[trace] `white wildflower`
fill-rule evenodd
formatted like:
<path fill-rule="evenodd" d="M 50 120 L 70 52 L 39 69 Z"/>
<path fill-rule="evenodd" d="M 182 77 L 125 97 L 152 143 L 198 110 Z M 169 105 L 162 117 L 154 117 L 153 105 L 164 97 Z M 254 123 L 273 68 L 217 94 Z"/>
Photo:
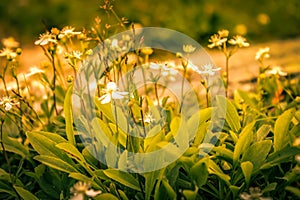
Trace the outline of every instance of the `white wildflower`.
<path fill-rule="evenodd" d="M 123 99 L 127 94 L 128 96 L 128 92 L 121 92 L 117 90 L 119 90 L 115 82 L 109 82 L 108 84 L 107 82 L 106 88 L 102 90 L 106 93 L 104 95 L 99 98 L 99 99 L 103 105 L 104 104 L 111 102 L 112 99 Z"/>

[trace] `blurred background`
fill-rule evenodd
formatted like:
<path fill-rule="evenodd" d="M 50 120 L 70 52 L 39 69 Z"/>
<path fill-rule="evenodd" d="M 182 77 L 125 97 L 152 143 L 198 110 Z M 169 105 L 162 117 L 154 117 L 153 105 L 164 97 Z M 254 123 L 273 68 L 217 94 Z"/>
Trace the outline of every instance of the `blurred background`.
<path fill-rule="evenodd" d="M 225 28 L 229 30 L 234 34 L 241 34 L 247 36 L 248 40 L 255 43 L 277 39 L 281 39 L 294 38 L 300 35 L 300 0 L 254 0 L 250 1 L 230 0 L 154 0 L 134 0 L 130 1 L 120 0 L 115 0 L 114 5 L 116 12 L 122 17 L 126 17 L 130 21 L 141 24 L 143 26 L 154 26 L 170 28 L 184 33 L 198 41 L 202 44 L 206 44 L 210 35 L 220 29 Z M 93 22 L 94 17 L 106 14 L 99 7 L 102 1 L 96 0 L 87 0 L 89 1 L 75 0 L 0 0 L 0 38 L 13 36 L 23 44 L 32 44 L 38 38 L 39 34 L 45 32 L 45 28 L 57 27 L 60 28 L 67 25 L 75 26 L 78 31 L 85 27 L 89 28 Z"/>

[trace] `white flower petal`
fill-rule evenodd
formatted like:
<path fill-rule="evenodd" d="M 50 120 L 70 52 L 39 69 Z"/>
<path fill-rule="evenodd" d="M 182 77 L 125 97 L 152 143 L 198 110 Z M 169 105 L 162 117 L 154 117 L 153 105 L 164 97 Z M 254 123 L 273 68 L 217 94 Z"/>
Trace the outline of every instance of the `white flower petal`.
<path fill-rule="evenodd" d="M 115 99 L 123 99 L 125 96 L 126 94 L 127 96 L 128 92 L 113 92 L 112 94 L 112 98 Z"/>
<path fill-rule="evenodd" d="M 91 189 L 87 191 L 86 190 L 85 194 L 90 197 L 94 197 L 102 193 L 101 191 L 96 191 L 92 189 Z"/>
<path fill-rule="evenodd" d="M 98 99 L 101 101 L 101 104 L 105 104 L 110 102 L 111 100 L 111 95 L 107 94 L 106 94 L 102 96 Z"/>

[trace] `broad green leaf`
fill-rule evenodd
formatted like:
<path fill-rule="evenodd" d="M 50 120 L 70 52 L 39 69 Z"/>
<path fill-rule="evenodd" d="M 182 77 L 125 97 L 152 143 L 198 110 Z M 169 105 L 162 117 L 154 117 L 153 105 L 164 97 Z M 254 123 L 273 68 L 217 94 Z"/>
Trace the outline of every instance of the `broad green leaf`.
<path fill-rule="evenodd" d="M 276 189 L 277 185 L 277 183 L 275 182 L 268 184 L 267 185 L 262 191 L 262 193 L 271 192 L 269 191 L 274 191 Z"/>
<path fill-rule="evenodd" d="M 229 180 L 230 182 L 230 176 L 229 176 L 223 172 L 220 168 L 213 160 L 209 159 L 208 162 L 208 170 L 209 174 L 214 174 L 216 175 L 221 179 L 227 183 L 227 185 L 230 185 Z"/>
<path fill-rule="evenodd" d="M 269 133 L 271 129 L 271 126 L 269 125 L 262 125 L 258 130 L 256 133 L 254 138 L 256 139 L 254 140 L 258 142 L 264 140 Z"/>
<path fill-rule="evenodd" d="M 123 131 L 123 130 L 116 126 L 117 125 L 113 123 L 109 123 L 109 126 L 111 130 L 112 130 L 114 134 L 113 137 L 112 142 L 109 143 L 113 143 L 116 144 L 117 142 L 123 146 L 124 147 L 126 147 L 127 134 L 124 132 Z"/>
<path fill-rule="evenodd" d="M 108 103 L 110 104 L 101 104 L 101 102 L 97 99 L 95 99 L 95 104 L 97 107 L 103 114 L 106 118 L 112 122 L 115 122 L 115 119 L 113 113 L 113 109 L 112 104 Z"/>
<path fill-rule="evenodd" d="M 77 169 L 73 166 L 63 160 L 53 156 L 45 155 L 38 155 L 33 158 L 40 162 L 50 167 L 58 170 L 61 171 L 68 173 L 77 172 Z"/>
<path fill-rule="evenodd" d="M 90 178 L 85 175 L 81 173 L 73 172 L 74 173 L 70 173 L 69 176 L 70 177 L 76 180 L 86 182 L 90 182 L 91 180 L 91 178 Z"/>
<path fill-rule="evenodd" d="M 25 200 L 30 200 L 28 199 L 33 200 L 38 200 L 38 198 L 30 192 L 27 190 L 23 188 L 18 186 L 14 186 L 14 187 L 17 192 L 21 197 L 22 198 Z"/>
<path fill-rule="evenodd" d="M 163 179 L 162 181 L 162 185 L 165 189 L 168 195 L 169 199 L 176 199 L 176 195 L 177 197 L 176 193 L 169 183 L 167 179 Z"/>
<path fill-rule="evenodd" d="M 242 162 L 241 164 L 241 168 L 245 178 L 245 180 L 247 184 L 248 185 L 249 185 L 251 176 L 252 174 L 253 168 L 253 164 L 249 161 L 245 161 L 247 162 Z"/>
<path fill-rule="evenodd" d="M 213 111 L 213 108 L 211 107 L 203 109 L 202 109 L 198 112 L 197 112 L 191 116 L 187 122 L 187 126 L 189 134 L 189 140 L 192 140 L 195 136 L 191 134 L 196 134 L 200 126 L 205 122 L 210 119 Z"/>
<path fill-rule="evenodd" d="M 2 139 L 5 149 L 5 151 L 11 152 L 19 155 L 24 158 L 29 158 L 30 155 L 29 154 L 28 148 L 26 147 L 19 141 L 15 138 L 9 137 L 6 132 L 3 132 Z M 0 150 L 2 150 L 2 146 L 0 146 Z"/>
<path fill-rule="evenodd" d="M 290 192 L 294 194 L 296 197 L 300 198 L 300 189 L 295 187 L 290 186 L 286 186 L 285 189 Z"/>
<path fill-rule="evenodd" d="M 125 186 L 135 190 L 140 191 L 140 189 L 138 181 L 130 174 L 126 172 L 113 169 L 105 169 L 107 170 L 103 170 L 103 172 L 105 175 L 113 180 L 118 182 L 124 185 Z"/>
<path fill-rule="evenodd" d="M 64 101 L 64 112 L 65 116 L 66 130 L 66 135 L 69 142 L 74 145 L 76 143 L 75 140 L 74 134 L 73 121 L 72 107 L 71 102 L 71 98 L 73 90 L 73 86 L 70 86 L 67 91 L 66 94 Z"/>
<path fill-rule="evenodd" d="M 145 198 L 146 200 L 150 200 L 151 194 L 155 185 L 156 182 L 159 177 L 160 173 L 160 171 L 156 170 L 158 171 L 154 171 L 143 174 L 143 175 L 145 178 Z"/>
<path fill-rule="evenodd" d="M 239 116 L 237 111 L 235 107 L 226 97 L 222 96 L 217 96 L 217 105 L 219 110 L 221 114 L 221 116 L 225 116 L 225 119 L 231 130 L 237 133 L 240 129 L 241 128 Z"/>
<path fill-rule="evenodd" d="M 114 108 L 113 113 L 116 125 L 118 125 L 119 129 L 121 129 L 124 133 L 128 133 L 129 129 L 128 131 L 128 122 L 123 110 L 119 107 L 115 106 L 113 106 Z"/>
<path fill-rule="evenodd" d="M 195 200 L 197 195 L 197 191 L 187 190 L 183 190 L 183 194 L 187 200 Z"/>
<path fill-rule="evenodd" d="M 66 140 L 57 134 L 46 132 L 27 132 L 27 137 L 29 140 L 34 149 L 41 155 L 46 155 L 55 157 L 59 158 L 65 162 L 66 162 L 70 164 L 75 164 L 72 160 L 65 152 L 55 146 L 59 143 L 67 142 Z"/>
<path fill-rule="evenodd" d="M 208 177 L 208 170 L 206 162 L 201 159 L 190 169 L 190 175 L 191 177 L 196 183 L 199 188 L 206 184 Z"/>
<path fill-rule="evenodd" d="M 79 162 L 85 163 L 85 160 L 83 156 L 78 150 L 75 146 L 70 143 L 60 143 L 55 146 L 57 147 L 65 152 L 72 158 L 78 161 Z"/>
<path fill-rule="evenodd" d="M 275 123 L 274 132 L 274 148 L 275 152 L 280 150 L 284 148 L 283 147 L 287 145 L 289 140 L 288 139 L 289 126 L 294 115 L 295 111 L 295 109 L 291 109 L 286 111 L 281 115 L 279 116 Z"/>
<path fill-rule="evenodd" d="M 264 162 L 270 151 L 272 146 L 272 141 L 268 140 L 263 140 L 265 141 L 262 141 L 255 143 L 249 147 L 243 155 L 241 162 L 247 161 L 251 161 L 251 164 L 252 162 L 254 168 L 253 171 L 259 169 Z"/>
<path fill-rule="evenodd" d="M 300 149 L 296 147 L 291 147 L 287 146 L 280 150 L 281 151 L 274 152 L 268 156 L 265 162 L 260 168 L 262 169 L 266 169 L 285 162 L 290 162 L 292 158 L 293 159 L 294 159 L 293 157 L 298 154 L 300 154 Z"/>
<path fill-rule="evenodd" d="M 233 152 L 229 149 L 224 146 L 216 146 L 218 147 L 214 147 L 213 149 L 216 153 L 217 156 L 219 157 L 219 156 L 223 158 L 226 161 L 232 164 L 233 162 Z"/>
<path fill-rule="evenodd" d="M 233 161 L 235 165 L 239 159 L 241 154 L 247 149 L 252 141 L 253 137 L 253 129 L 255 122 L 252 122 L 244 127 L 239 136 L 239 138 L 235 146 L 235 148 L 233 154 Z"/>
<path fill-rule="evenodd" d="M 109 193 L 105 193 L 103 194 L 98 195 L 92 199 L 96 200 L 117 200 L 119 199 L 115 196 Z"/>
<path fill-rule="evenodd" d="M 10 183 L 12 183 L 12 180 L 15 180 L 15 183 L 20 186 L 23 186 L 23 183 L 17 178 L 13 175 L 11 175 L 3 169 L 1 167 L 0 169 L 0 180 L 4 180 Z"/>
<path fill-rule="evenodd" d="M 210 120 L 209 122 L 202 123 L 198 128 L 198 132 L 197 130 L 194 140 L 193 145 L 194 146 L 198 147 L 203 141 L 205 137 L 208 132 L 208 130 L 211 124 Z"/>
<path fill-rule="evenodd" d="M 112 140 L 113 139 L 112 134 L 107 124 L 100 119 L 98 118 L 94 118 L 91 123 L 91 125 L 95 133 L 95 137 L 97 138 L 98 142 L 99 142 L 106 147 L 108 146 L 108 145 Z"/>
<path fill-rule="evenodd" d="M 174 137 L 175 143 L 181 147 L 179 148 L 183 148 L 187 149 L 189 145 L 188 131 L 186 127 L 186 123 L 185 120 L 179 117 L 174 117 L 171 122 L 170 127 L 171 132 Z"/>
<path fill-rule="evenodd" d="M 252 95 L 251 97 L 251 93 L 240 90 L 236 90 L 235 93 L 235 95 L 238 95 L 242 100 L 243 98 L 244 102 L 254 108 L 258 107 L 257 106 L 257 102 L 258 103 L 255 97 L 255 95 Z"/>

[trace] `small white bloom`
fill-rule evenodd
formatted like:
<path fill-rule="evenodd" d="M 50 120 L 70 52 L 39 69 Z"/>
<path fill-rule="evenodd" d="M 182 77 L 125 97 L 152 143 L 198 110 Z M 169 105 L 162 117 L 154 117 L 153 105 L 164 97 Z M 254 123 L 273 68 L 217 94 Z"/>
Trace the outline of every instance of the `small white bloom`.
<path fill-rule="evenodd" d="M 12 99 L 9 97 L 3 97 L 0 101 L 0 105 L 3 105 L 5 110 L 8 111 L 12 109 L 12 106 L 18 105 L 20 103 L 18 102 L 14 102 L 14 99 Z"/>
<path fill-rule="evenodd" d="M 47 33 L 41 34 L 38 40 L 34 42 L 36 43 L 33 44 L 43 46 L 49 44 L 55 44 L 57 43 L 56 36 L 48 32 Z"/>
<path fill-rule="evenodd" d="M 163 65 L 155 63 L 151 62 L 149 66 L 150 68 L 155 70 L 159 70 L 163 67 L 161 66 Z"/>
<path fill-rule="evenodd" d="M 273 67 L 272 69 L 265 72 L 267 75 L 276 75 L 283 76 L 287 76 L 287 73 L 282 71 L 281 67 L 277 66 Z"/>
<path fill-rule="evenodd" d="M 106 88 L 102 90 L 106 93 L 104 95 L 99 98 L 99 99 L 103 105 L 104 104 L 108 103 L 113 99 L 123 99 L 127 94 L 128 96 L 128 92 L 121 92 L 117 90 L 119 90 L 115 82 L 109 82 L 108 84 L 107 82 Z"/>
<path fill-rule="evenodd" d="M 187 53 L 191 53 L 195 51 L 196 47 L 195 47 L 192 45 L 183 45 L 183 51 Z"/>
<path fill-rule="evenodd" d="M 113 39 L 111 43 L 111 49 L 116 50 L 120 49 L 120 48 L 118 44 L 118 40 L 117 39 Z"/>
<path fill-rule="evenodd" d="M 65 26 L 67 27 L 64 27 L 58 36 L 59 39 L 61 39 L 65 37 L 68 38 L 72 37 L 72 36 L 81 34 L 81 32 L 77 32 L 73 30 L 75 30 L 75 28 L 70 26 Z"/>
<path fill-rule="evenodd" d="M 211 64 L 207 64 L 203 66 L 203 70 L 199 70 L 196 66 L 191 65 L 192 67 L 197 73 L 202 74 L 210 75 L 214 75 L 215 73 L 216 72 L 222 69 L 220 68 L 213 68 L 213 65 Z"/>
<path fill-rule="evenodd" d="M 166 66 L 163 66 L 162 69 L 161 75 L 171 81 L 175 81 L 176 80 L 174 76 L 178 73 L 177 70 L 174 69 Z"/>
<path fill-rule="evenodd" d="M 42 70 L 35 66 L 34 66 L 32 67 L 31 67 L 29 71 L 31 71 L 29 73 L 25 74 L 25 77 L 28 78 L 37 74 L 44 73 L 44 70 Z"/>
<path fill-rule="evenodd" d="M 149 113 L 147 113 L 144 117 L 144 123 L 145 123 L 149 124 L 155 121 L 155 120 L 151 114 Z"/>
<path fill-rule="evenodd" d="M 87 197 L 94 197 L 102 193 L 101 191 L 96 191 L 92 189 L 90 189 L 90 184 L 85 182 L 80 182 L 82 181 L 78 182 L 70 189 L 71 193 L 73 193 L 74 196 L 70 199 L 73 200 L 84 200 L 86 196 Z"/>
<path fill-rule="evenodd" d="M 269 58 L 270 56 L 269 51 L 270 53 L 270 48 L 268 47 L 264 47 L 266 48 L 260 48 L 256 53 L 255 59 L 258 60 L 262 60 L 264 58 Z"/>

